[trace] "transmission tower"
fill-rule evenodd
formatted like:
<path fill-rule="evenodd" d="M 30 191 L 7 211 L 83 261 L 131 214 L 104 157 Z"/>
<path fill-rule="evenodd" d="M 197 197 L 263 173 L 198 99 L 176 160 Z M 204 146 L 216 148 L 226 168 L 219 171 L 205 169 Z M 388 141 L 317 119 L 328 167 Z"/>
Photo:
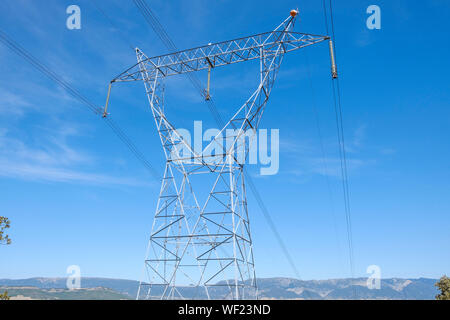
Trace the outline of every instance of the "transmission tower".
<path fill-rule="evenodd" d="M 164 171 L 145 262 L 146 279 L 140 282 L 138 299 L 183 299 L 188 296 L 209 299 L 257 299 L 257 292 L 253 248 L 247 204 L 244 176 L 244 164 L 236 155 L 238 150 L 243 150 L 246 159 L 249 146 L 243 138 L 247 130 L 257 130 L 279 68 L 286 53 L 324 41 L 330 37 L 292 32 L 298 11 L 292 10 L 290 16 L 273 31 L 150 58 L 136 48 L 137 63 L 111 81 L 104 113 L 106 118 L 111 85 L 117 82 L 143 81 L 147 96 L 166 159 Z M 206 148 L 199 152 L 182 136 L 167 118 L 164 109 L 164 79 L 170 76 L 220 67 L 251 60 L 260 60 L 260 82 L 257 88 L 244 104 L 238 108 L 232 117 Z M 209 74 L 208 88 L 204 98 L 209 99 Z M 200 187 L 195 183 L 196 179 L 201 179 Z M 215 153 L 210 152 L 215 147 Z"/>

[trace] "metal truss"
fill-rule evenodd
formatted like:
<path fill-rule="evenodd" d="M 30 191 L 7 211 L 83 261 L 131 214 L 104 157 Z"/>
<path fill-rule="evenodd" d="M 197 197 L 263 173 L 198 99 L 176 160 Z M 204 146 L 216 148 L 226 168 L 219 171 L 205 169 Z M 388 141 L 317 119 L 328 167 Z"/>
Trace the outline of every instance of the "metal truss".
<path fill-rule="evenodd" d="M 237 153 L 243 150 L 245 160 L 248 154 L 249 143 L 245 140 L 248 128 L 256 132 L 285 53 L 315 44 L 329 39 L 328 37 L 292 32 L 296 11 L 273 31 L 252 36 L 218 43 L 156 57 L 148 58 L 141 50 L 136 49 L 137 63 L 110 82 L 143 81 L 153 116 L 166 159 L 166 163 L 145 262 L 146 279 L 140 283 L 137 299 L 182 299 L 189 297 L 212 299 L 257 299 L 257 289 L 254 260 L 244 176 L 244 163 Z M 260 64 L 260 84 L 244 104 L 238 108 L 234 115 L 206 148 L 199 152 L 190 145 L 169 121 L 164 113 L 163 84 L 167 76 L 197 71 L 257 59 Z"/>
<path fill-rule="evenodd" d="M 281 46 L 282 54 L 315 44 L 330 38 L 328 37 L 289 31 L 287 30 L 274 30 L 274 31 L 222 42 L 212 44 L 182 51 L 150 58 L 146 58 L 139 63 L 131 67 L 113 79 L 113 82 L 128 81 L 142 81 L 141 65 L 148 70 L 154 69 L 159 71 L 162 77 L 204 70 L 212 68 L 250 60 L 261 59 L 262 53 L 268 58 L 278 54 L 278 47 Z"/>

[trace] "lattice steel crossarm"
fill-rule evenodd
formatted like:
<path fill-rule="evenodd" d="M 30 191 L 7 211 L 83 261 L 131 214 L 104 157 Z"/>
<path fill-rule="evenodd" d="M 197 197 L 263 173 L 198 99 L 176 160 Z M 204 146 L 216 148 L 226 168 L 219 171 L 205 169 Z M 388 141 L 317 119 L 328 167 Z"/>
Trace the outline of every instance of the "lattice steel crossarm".
<path fill-rule="evenodd" d="M 281 31 L 274 31 L 237 39 L 212 44 L 169 54 L 148 58 L 142 62 L 147 70 L 156 69 L 164 76 L 168 76 L 204 70 L 210 67 L 217 67 L 256 59 L 260 59 L 262 55 L 269 57 L 275 55 L 279 45 L 282 45 L 284 53 L 300 49 L 329 39 L 329 37 L 288 31 L 283 30 Z M 136 64 L 115 78 L 112 82 L 129 81 L 141 81 L 142 80 L 139 64 Z"/>

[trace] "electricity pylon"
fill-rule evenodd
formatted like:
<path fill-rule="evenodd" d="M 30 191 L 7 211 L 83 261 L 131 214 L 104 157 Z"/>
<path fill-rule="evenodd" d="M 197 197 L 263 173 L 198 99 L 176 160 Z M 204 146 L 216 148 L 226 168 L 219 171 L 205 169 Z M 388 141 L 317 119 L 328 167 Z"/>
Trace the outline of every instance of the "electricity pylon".
<path fill-rule="evenodd" d="M 244 160 L 248 156 L 249 146 L 245 140 L 246 130 L 257 130 L 280 66 L 286 53 L 324 41 L 330 37 L 292 32 L 297 13 L 295 9 L 274 31 L 217 43 L 151 58 L 147 57 L 140 49 L 136 49 L 137 63 L 111 81 L 104 116 L 106 117 L 111 85 L 116 82 L 143 81 L 147 96 L 166 159 L 166 163 L 145 261 L 146 280 L 141 281 L 137 299 L 182 299 L 186 296 L 221 299 L 257 299 L 257 292 L 253 248 L 247 204 L 244 176 L 244 163 L 237 153 L 242 151 Z M 182 136 L 167 118 L 164 109 L 164 79 L 170 76 L 213 68 L 258 59 L 260 66 L 260 82 L 257 88 L 244 104 L 237 109 L 233 116 L 205 149 L 198 151 Z M 203 176 L 200 187 L 193 181 Z M 204 98 L 210 99 L 208 91 Z"/>

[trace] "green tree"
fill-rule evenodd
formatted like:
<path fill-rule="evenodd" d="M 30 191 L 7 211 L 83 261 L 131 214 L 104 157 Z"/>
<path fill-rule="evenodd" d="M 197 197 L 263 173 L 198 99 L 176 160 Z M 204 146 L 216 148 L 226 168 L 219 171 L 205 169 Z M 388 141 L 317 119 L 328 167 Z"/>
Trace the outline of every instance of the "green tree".
<path fill-rule="evenodd" d="M 450 278 L 444 275 L 444 276 L 439 279 L 441 280 L 434 285 L 442 292 L 440 294 L 436 295 L 436 300 L 450 300 Z"/>
<path fill-rule="evenodd" d="M 4 293 L 0 293 L 0 300 L 10 300 L 10 296 L 9 298 L 8 293 L 6 290 Z"/>
<path fill-rule="evenodd" d="M 3 245 L 7 245 L 11 244 L 11 239 L 10 239 L 8 234 L 6 234 L 6 229 L 10 229 L 10 222 L 8 218 L 0 216 L 0 244 Z M 0 300 L 9 300 L 10 298 L 7 291 L 3 292 L 5 293 L 0 293 Z"/>
<path fill-rule="evenodd" d="M 0 216 L 0 244 L 7 245 L 11 244 L 11 240 L 7 234 L 4 233 L 6 232 L 5 230 L 10 228 L 10 222 L 8 218 Z"/>

